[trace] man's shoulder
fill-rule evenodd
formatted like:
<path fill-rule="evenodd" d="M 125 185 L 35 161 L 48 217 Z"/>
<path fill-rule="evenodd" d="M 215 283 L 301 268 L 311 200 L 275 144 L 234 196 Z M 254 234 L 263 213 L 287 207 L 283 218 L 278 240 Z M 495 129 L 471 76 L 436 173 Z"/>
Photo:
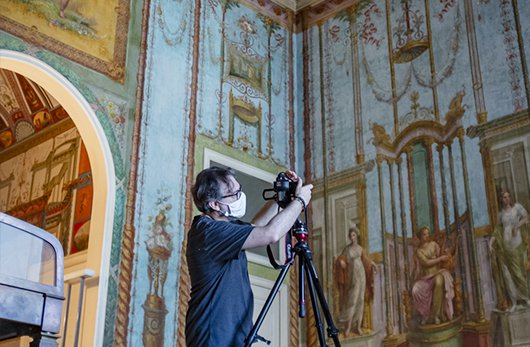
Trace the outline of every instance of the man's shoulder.
<path fill-rule="evenodd" d="M 204 214 L 200 214 L 202 215 L 196 215 L 193 220 L 192 222 L 191 229 L 189 230 L 201 229 L 217 222 L 218 221 L 216 221 L 210 217 Z"/>
<path fill-rule="evenodd" d="M 238 220 L 230 221 L 221 220 L 217 220 L 207 215 L 203 214 L 202 215 L 198 215 L 194 217 L 190 230 L 190 232 L 196 230 L 216 229 L 219 228 L 223 229 L 228 228 L 237 228 L 246 225 L 250 225 L 250 224 Z"/>
<path fill-rule="evenodd" d="M 199 214 L 201 215 L 196 215 L 193 220 L 193 224 L 197 223 L 201 221 L 210 220 L 212 220 L 211 217 L 208 216 L 204 214 Z"/>

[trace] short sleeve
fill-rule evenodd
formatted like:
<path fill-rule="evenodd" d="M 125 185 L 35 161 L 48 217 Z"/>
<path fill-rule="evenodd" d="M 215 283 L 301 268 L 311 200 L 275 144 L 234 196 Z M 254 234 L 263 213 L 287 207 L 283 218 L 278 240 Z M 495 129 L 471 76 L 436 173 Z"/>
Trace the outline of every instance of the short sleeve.
<path fill-rule="evenodd" d="M 214 261 L 227 261 L 238 258 L 244 243 L 253 229 L 255 227 L 249 224 L 236 221 L 232 222 L 212 222 L 214 225 L 207 229 L 205 234 L 206 246 L 206 253 L 211 256 Z"/>
<path fill-rule="evenodd" d="M 521 204 L 517 203 L 516 202 L 515 207 L 520 218 L 524 218 L 528 215 L 526 210 L 525 209 Z"/>

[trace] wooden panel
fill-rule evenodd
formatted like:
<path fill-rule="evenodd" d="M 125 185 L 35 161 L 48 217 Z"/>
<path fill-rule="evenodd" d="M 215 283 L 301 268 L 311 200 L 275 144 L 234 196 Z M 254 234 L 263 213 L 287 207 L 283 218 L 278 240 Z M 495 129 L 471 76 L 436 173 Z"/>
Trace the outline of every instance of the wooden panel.
<path fill-rule="evenodd" d="M 19 336 L 21 337 L 12 338 L 7 340 L 1 341 L 0 342 L 0 346 L 3 347 L 29 347 L 31 342 L 34 340 L 28 336 Z"/>

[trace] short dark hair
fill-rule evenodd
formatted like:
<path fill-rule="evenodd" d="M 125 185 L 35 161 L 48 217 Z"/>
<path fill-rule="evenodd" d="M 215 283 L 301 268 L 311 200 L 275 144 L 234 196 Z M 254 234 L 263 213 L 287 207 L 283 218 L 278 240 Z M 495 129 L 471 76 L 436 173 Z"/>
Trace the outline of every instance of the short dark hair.
<path fill-rule="evenodd" d="M 209 202 L 221 199 L 223 193 L 222 190 L 221 183 L 223 183 L 230 187 L 231 182 L 229 176 L 235 176 L 235 171 L 231 168 L 223 168 L 214 166 L 203 170 L 197 175 L 194 186 L 192 188 L 192 194 L 194 202 L 199 211 L 204 213 L 212 210 L 209 204 Z"/>

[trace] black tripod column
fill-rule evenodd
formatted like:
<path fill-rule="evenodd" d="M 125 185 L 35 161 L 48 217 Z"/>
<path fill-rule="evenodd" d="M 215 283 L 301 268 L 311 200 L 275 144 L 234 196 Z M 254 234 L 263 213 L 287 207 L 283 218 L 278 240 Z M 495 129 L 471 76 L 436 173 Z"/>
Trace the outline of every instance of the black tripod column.
<path fill-rule="evenodd" d="M 308 271 L 310 266 L 302 266 L 307 272 L 308 282 L 308 286 L 310 294 L 313 309 L 315 317 L 315 326 L 317 330 L 319 338 L 320 346 L 326 346 L 324 332 L 321 318 L 320 311 L 317 300 L 317 296 L 315 292 L 315 282 L 312 276 L 312 272 Z M 309 252 L 309 256 L 303 251 L 299 260 L 300 265 L 304 263 L 310 261 L 311 257 Z M 304 283 L 301 283 L 300 288 L 304 288 Z M 309 249 L 303 245 L 304 251 Z"/>
<path fill-rule="evenodd" d="M 304 318 L 306 315 L 305 294 L 305 264 L 300 257 L 299 262 L 299 313 L 299 317 Z M 297 252 L 297 250 L 294 251 Z"/>
<path fill-rule="evenodd" d="M 335 346 L 341 347 L 338 337 L 338 330 L 335 326 L 321 286 L 315 269 L 313 264 L 311 251 L 306 242 L 303 242 L 301 246 L 303 250 L 299 259 L 300 262 L 304 262 L 304 264 L 308 279 L 308 285 L 309 289 L 315 316 L 315 325 L 317 329 L 321 346 L 326 346 L 322 321 L 318 305 L 319 303 L 323 311 L 325 320 L 328 327 L 327 330 L 328 336 L 333 339 Z"/>

